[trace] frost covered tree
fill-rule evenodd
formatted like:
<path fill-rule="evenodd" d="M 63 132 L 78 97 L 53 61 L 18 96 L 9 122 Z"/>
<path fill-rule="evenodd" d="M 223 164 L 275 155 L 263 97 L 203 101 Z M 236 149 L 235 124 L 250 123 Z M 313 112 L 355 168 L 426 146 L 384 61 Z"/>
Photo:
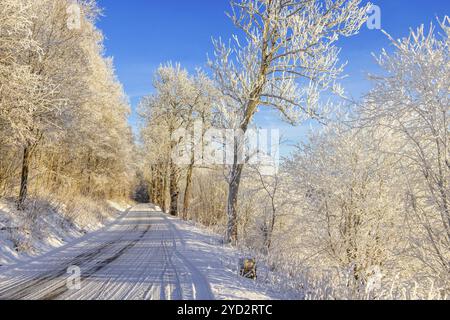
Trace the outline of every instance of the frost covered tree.
<path fill-rule="evenodd" d="M 183 207 L 182 218 L 186 220 L 188 219 L 192 197 L 192 187 L 194 175 L 194 170 L 198 165 L 197 161 L 200 156 L 198 149 L 198 144 L 204 147 L 204 140 L 206 131 L 211 127 L 213 114 L 212 113 L 213 109 L 212 106 L 216 103 L 220 96 L 218 91 L 209 77 L 201 71 L 198 71 L 196 76 L 192 79 L 193 83 L 193 86 L 189 103 L 189 110 L 186 130 L 190 138 L 186 143 L 186 151 L 190 153 L 190 160 L 186 170 L 186 182 L 183 197 Z M 201 132 L 196 132 L 195 127 L 201 124 L 201 128 L 196 128 Z"/>
<path fill-rule="evenodd" d="M 95 4 L 91 2 L 82 2 L 84 14 L 78 18 L 84 24 L 78 29 L 69 29 L 67 23 L 68 19 L 67 10 L 70 3 L 66 0 L 50 1 L 45 0 L 31 3 L 32 14 L 30 18 L 31 24 L 29 30 L 30 37 L 39 47 L 39 55 L 29 50 L 20 52 L 21 63 L 28 68 L 33 76 L 38 77 L 43 80 L 38 82 L 36 91 L 45 98 L 37 100 L 42 103 L 31 102 L 32 107 L 27 111 L 22 108 L 22 112 L 28 112 L 29 123 L 20 126 L 27 136 L 22 142 L 23 155 L 21 181 L 17 207 L 22 208 L 27 195 L 29 168 L 32 157 L 37 145 L 41 140 L 57 133 L 64 125 L 63 110 L 75 106 L 77 101 L 85 91 L 83 87 L 84 82 L 79 80 L 84 78 L 88 64 L 83 46 L 87 41 L 96 37 L 95 29 L 92 25 L 92 20 L 95 15 Z M 24 5 L 28 5 L 26 0 Z"/>
<path fill-rule="evenodd" d="M 397 41 L 391 38 L 395 50 L 392 54 L 384 51 L 378 59 L 379 64 L 385 72 L 379 76 L 373 76 L 374 88 L 370 93 L 364 108 L 362 117 L 368 123 L 383 129 L 390 139 L 398 142 L 383 151 L 401 156 L 401 166 L 397 175 L 405 177 L 406 208 L 414 254 L 433 275 L 448 285 L 450 270 L 450 165 L 450 98 L 449 94 L 450 84 L 450 60 L 449 45 L 450 19 L 446 16 L 439 24 L 442 30 L 439 36 L 433 24 L 428 32 L 423 25 L 406 38 Z"/>
<path fill-rule="evenodd" d="M 180 183 L 183 167 L 187 166 L 186 181 L 183 204 L 183 217 L 186 217 L 191 195 L 192 179 L 195 162 L 193 138 L 192 132 L 196 121 L 200 121 L 203 127 L 209 121 L 215 90 L 210 80 L 200 71 L 196 76 L 192 76 L 179 65 L 166 64 L 157 70 L 154 82 L 155 94 L 144 99 L 141 103 L 141 113 L 144 119 L 145 123 L 142 133 L 142 138 L 154 172 L 155 184 L 154 188 L 162 199 L 158 199 L 164 210 L 165 207 L 165 194 L 169 188 L 170 207 L 169 212 L 173 215 L 179 215 L 178 205 L 180 192 Z M 178 152 L 182 150 L 189 151 L 187 163 L 180 163 L 178 157 L 183 157 Z"/>
<path fill-rule="evenodd" d="M 183 141 L 176 141 L 173 138 L 176 131 L 183 127 L 186 121 L 186 117 L 189 112 L 187 100 L 190 94 L 192 88 L 188 72 L 177 65 L 168 64 L 160 67 L 157 71 L 154 82 L 154 87 L 156 91 L 155 95 L 145 98 L 141 103 L 142 112 L 148 125 L 145 130 L 150 130 L 150 135 L 146 135 L 151 139 L 158 137 L 159 141 L 148 141 L 151 148 L 155 148 L 157 142 L 159 151 L 163 157 L 160 162 L 165 167 L 167 171 L 164 178 L 165 182 L 161 193 L 165 194 L 167 186 L 169 190 L 170 205 L 169 210 L 170 214 L 176 216 L 178 213 L 178 205 L 180 170 L 173 156 L 176 146 Z M 163 197 L 164 205 L 165 208 L 165 197 Z M 154 135 L 158 130 L 160 134 Z"/>
<path fill-rule="evenodd" d="M 40 106 L 46 96 L 40 93 L 38 89 L 41 78 L 33 74 L 31 68 L 21 60 L 21 53 L 27 50 L 35 54 L 39 54 L 39 47 L 33 40 L 30 35 L 32 11 L 31 2 L 23 3 L 16 1 L 8 1 L 4 0 L 0 9 L 0 125 L 0 141 L 1 155 L 6 155 L 5 148 L 10 148 L 26 140 L 30 136 L 26 131 L 25 126 L 31 121 L 30 112 L 35 105 Z M 2 168 L 0 176 L 0 186 L 11 174 L 11 168 L 3 168 L 4 159 L 0 156 L 0 164 L 2 164 Z"/>
<path fill-rule="evenodd" d="M 343 270 L 348 270 L 354 285 L 363 284 L 373 267 L 383 269 L 394 249 L 394 244 L 399 245 L 396 229 L 391 226 L 397 223 L 401 210 L 401 206 L 392 205 L 401 203 L 401 194 L 395 192 L 395 166 L 397 158 L 393 156 L 381 156 L 381 151 L 386 142 L 382 133 L 350 128 L 337 123 L 318 134 L 311 135 L 309 143 L 299 146 L 299 149 L 286 164 L 289 179 L 285 182 L 291 191 L 287 191 L 286 197 L 291 197 L 298 215 L 298 224 L 303 227 L 298 236 L 303 246 L 302 252 L 305 256 L 320 259 L 315 266 L 337 267 Z"/>
<path fill-rule="evenodd" d="M 234 145 L 234 162 L 229 173 L 230 186 L 229 188 L 228 211 L 229 220 L 226 241 L 237 241 L 237 202 L 240 182 L 244 165 L 239 157 L 242 144 L 241 133 L 246 133 L 255 115 L 260 107 L 270 107 L 279 111 L 283 118 L 291 123 L 298 123 L 305 119 L 313 118 L 318 119 L 322 118 L 319 102 L 321 93 L 328 92 L 343 93 L 337 82 L 343 70 L 343 66 L 338 63 L 339 48 L 335 44 L 341 36 L 350 36 L 356 34 L 366 19 L 367 7 L 361 6 L 361 0 L 316 1 L 290 0 L 243 0 L 231 2 L 232 8 L 231 20 L 239 30 L 241 36 L 234 36 L 233 44 L 228 45 L 220 40 L 214 41 L 215 59 L 210 64 L 217 82 L 227 101 L 229 114 L 223 116 L 235 118 L 233 129 L 241 131 L 236 136 Z"/>
<path fill-rule="evenodd" d="M 74 191 L 86 196 L 105 197 L 113 198 L 117 196 L 126 197 L 128 192 L 132 189 L 133 163 L 131 156 L 133 152 L 133 140 L 131 130 L 127 121 L 130 109 L 122 87 L 115 77 L 112 60 L 103 57 L 103 50 L 101 46 L 95 45 L 89 50 L 90 58 L 89 73 L 86 74 L 86 84 L 89 89 L 83 100 L 78 101 L 77 108 L 66 111 L 67 121 L 64 128 L 65 132 L 47 151 L 51 151 L 51 155 L 47 156 L 46 167 L 49 181 L 44 182 L 50 184 L 56 175 L 59 183 L 65 185 L 70 184 Z M 122 181 L 121 185 L 110 183 L 116 180 Z"/>
<path fill-rule="evenodd" d="M 19 141 L 24 141 L 28 136 L 25 127 L 30 120 L 29 111 L 35 104 L 39 105 L 44 96 L 40 94 L 37 87 L 41 79 L 38 75 L 33 74 L 29 65 L 25 64 L 20 54 L 25 51 L 31 52 L 35 55 L 40 55 L 40 49 L 37 43 L 32 39 L 30 30 L 32 25 L 32 9 L 31 2 L 23 3 L 16 1 L 8 1 L 4 0 L 0 9 L 0 75 L 1 79 L 0 96 L 0 129 L 2 133 L 2 143 L 7 144 L 13 144 Z"/>
<path fill-rule="evenodd" d="M 285 206 L 290 204 L 285 199 L 283 188 L 283 184 L 285 172 L 280 170 L 279 163 L 266 163 L 264 162 L 255 164 L 251 160 L 246 172 L 243 176 L 243 190 L 248 196 L 244 201 L 252 202 L 248 198 L 254 199 L 255 203 L 253 210 L 256 212 L 258 223 L 257 229 L 262 239 L 262 251 L 270 257 L 273 245 L 276 241 L 276 229 Z M 274 149 L 279 149 L 282 142 L 281 138 L 276 146 L 275 142 L 271 147 L 272 153 L 276 153 Z M 261 156 L 262 151 L 259 149 L 253 157 Z"/>
<path fill-rule="evenodd" d="M 127 123 L 128 105 L 121 86 L 115 77 L 112 62 L 104 57 L 101 32 L 94 25 L 99 12 L 94 0 L 80 1 L 76 4 L 67 0 L 44 0 L 38 1 L 20 0 L 12 1 L 4 0 L 0 8 L 0 79 L 0 133 L 0 180 L 16 174 L 20 176 L 18 207 L 23 210 L 32 179 L 34 191 L 43 189 L 54 190 L 66 189 L 86 195 L 107 196 L 113 194 L 129 192 L 129 183 L 124 183 L 121 190 L 109 182 L 119 177 L 128 182 L 131 167 L 128 154 L 132 146 L 131 132 Z M 5 191 L 18 184 L 9 182 L 2 185 Z M 76 10 L 77 16 L 71 17 L 74 6 L 81 10 Z"/>
<path fill-rule="evenodd" d="M 32 31 L 33 30 L 36 5 L 30 1 L 5 1 L 2 5 L 0 13 L 1 20 L 0 25 L 1 38 L 0 43 L 0 75 L 2 84 L 0 90 L 0 132 L 2 132 L 2 143 L 11 147 L 22 147 L 23 152 L 22 171 L 22 180 L 19 198 L 19 208 L 26 196 L 28 180 L 29 160 L 36 144 L 42 136 L 42 132 L 51 125 L 53 116 L 57 113 L 61 105 L 56 95 L 56 86 L 47 75 L 36 70 L 31 60 L 43 59 L 44 51 L 40 43 L 34 37 Z"/>

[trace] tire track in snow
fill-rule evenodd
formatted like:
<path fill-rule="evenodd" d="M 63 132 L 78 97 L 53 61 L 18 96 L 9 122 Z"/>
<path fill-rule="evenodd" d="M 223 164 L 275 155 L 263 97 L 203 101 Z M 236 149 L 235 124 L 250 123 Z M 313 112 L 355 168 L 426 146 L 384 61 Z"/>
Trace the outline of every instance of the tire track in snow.
<path fill-rule="evenodd" d="M 86 237 L 86 241 L 78 241 L 72 248 L 69 244 L 64 250 L 56 250 L 46 255 L 46 259 L 38 258 L 24 266 L 20 266 L 1 277 L 0 284 L 0 299 L 42 299 L 46 300 L 59 299 L 151 299 L 214 299 L 209 283 L 197 268 L 184 255 L 186 243 L 173 222 L 160 212 L 156 212 L 148 206 L 138 206 L 103 232 L 93 237 Z M 76 292 L 67 288 L 67 270 L 68 266 L 79 266 L 82 270 L 81 280 L 82 288 Z"/>

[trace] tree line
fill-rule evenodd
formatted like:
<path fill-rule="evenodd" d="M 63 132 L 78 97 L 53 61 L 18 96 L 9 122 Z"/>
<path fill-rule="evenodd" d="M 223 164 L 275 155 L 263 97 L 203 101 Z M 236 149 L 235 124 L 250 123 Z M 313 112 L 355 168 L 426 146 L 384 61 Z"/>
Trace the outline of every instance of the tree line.
<path fill-rule="evenodd" d="M 30 191 L 37 194 L 44 191 L 69 196 L 75 194 L 96 198 L 119 197 L 128 197 L 133 179 L 133 169 L 132 161 L 133 139 L 127 120 L 130 111 L 127 99 L 120 84 L 115 75 L 112 59 L 105 57 L 103 45 L 103 35 L 94 25 L 101 12 L 94 1 L 89 0 L 76 3 L 66 0 L 2 0 L 0 11 L 0 195 L 15 196 L 19 210 L 25 208 Z"/>

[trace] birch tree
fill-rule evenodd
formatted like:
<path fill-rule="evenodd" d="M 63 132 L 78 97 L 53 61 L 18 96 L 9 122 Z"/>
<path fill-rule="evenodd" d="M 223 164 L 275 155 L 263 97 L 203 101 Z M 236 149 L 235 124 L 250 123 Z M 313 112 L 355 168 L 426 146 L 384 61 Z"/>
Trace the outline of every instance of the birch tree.
<path fill-rule="evenodd" d="M 209 62 L 216 80 L 223 94 L 230 99 L 230 108 L 239 116 L 234 128 L 245 134 L 255 115 L 262 106 L 277 109 L 283 118 L 293 124 L 312 118 L 320 120 L 322 116 L 319 104 L 321 93 L 328 92 L 343 93 L 337 82 L 343 70 L 343 66 L 338 63 L 339 48 L 335 44 L 341 36 L 350 36 L 356 34 L 366 19 L 366 11 L 368 7 L 361 6 L 361 0 L 315 1 L 291 0 L 244 0 L 231 2 L 232 12 L 229 16 L 238 29 L 241 36 L 234 36 L 229 45 L 220 40 L 214 40 L 215 59 Z M 229 218 L 226 241 L 237 242 L 237 202 L 240 182 L 244 165 L 238 155 L 243 143 L 237 133 L 234 145 L 234 161 L 229 174 L 230 184 L 227 210 Z"/>

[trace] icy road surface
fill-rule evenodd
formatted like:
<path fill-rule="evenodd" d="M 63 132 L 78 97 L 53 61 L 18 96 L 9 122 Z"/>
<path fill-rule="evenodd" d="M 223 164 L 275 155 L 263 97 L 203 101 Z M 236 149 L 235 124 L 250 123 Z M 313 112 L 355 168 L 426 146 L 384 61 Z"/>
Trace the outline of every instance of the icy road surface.
<path fill-rule="evenodd" d="M 275 297 L 250 280 L 237 277 L 230 260 L 234 260 L 232 249 L 219 246 L 214 237 L 203 234 L 195 227 L 157 211 L 152 205 L 140 205 L 125 213 L 110 226 L 33 260 L 6 268 L 0 268 L 0 299 L 42 299 L 123 300 L 202 300 L 223 299 L 270 299 Z M 72 272 L 80 271 L 79 283 Z"/>

